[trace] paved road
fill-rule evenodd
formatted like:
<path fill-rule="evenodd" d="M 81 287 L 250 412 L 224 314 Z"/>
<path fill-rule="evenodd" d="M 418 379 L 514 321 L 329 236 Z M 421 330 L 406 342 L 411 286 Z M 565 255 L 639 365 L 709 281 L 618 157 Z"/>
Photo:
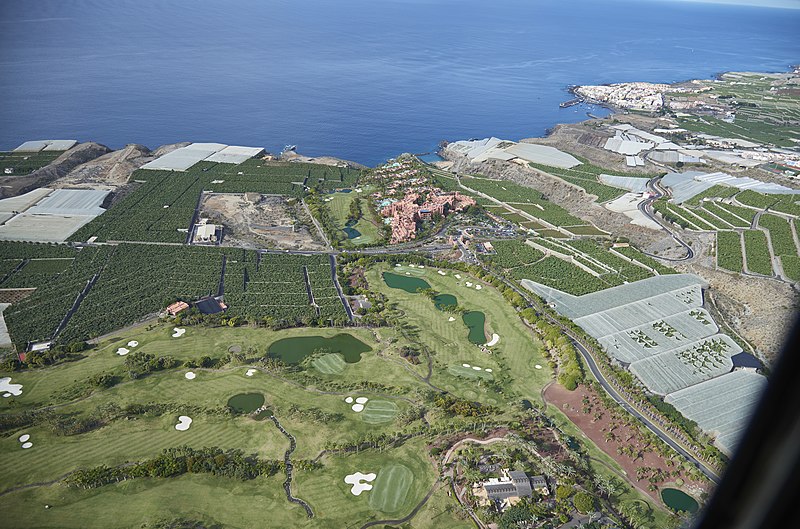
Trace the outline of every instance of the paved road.
<path fill-rule="evenodd" d="M 672 258 L 650 254 L 643 251 L 646 255 L 659 259 L 676 262 L 691 260 L 694 256 L 694 252 L 688 244 L 678 237 L 676 233 L 664 222 L 658 218 L 652 210 L 652 204 L 665 194 L 658 181 L 662 177 L 656 177 L 647 181 L 647 187 L 652 195 L 650 198 L 646 199 L 638 204 L 638 209 L 646 216 L 654 221 L 680 245 L 685 249 L 687 253 L 684 257 L 678 258 Z"/>
<path fill-rule="evenodd" d="M 692 463 L 710 479 L 715 482 L 719 482 L 719 475 L 701 461 L 695 457 L 676 442 L 668 435 L 624 399 L 605 378 L 596 363 L 590 352 L 578 341 L 568 333 L 564 333 L 571 338 L 573 344 L 583 357 L 592 373 L 607 393 L 624 409 L 629 413 L 641 421 L 648 429 L 659 437 L 663 441 L 686 459 Z"/>

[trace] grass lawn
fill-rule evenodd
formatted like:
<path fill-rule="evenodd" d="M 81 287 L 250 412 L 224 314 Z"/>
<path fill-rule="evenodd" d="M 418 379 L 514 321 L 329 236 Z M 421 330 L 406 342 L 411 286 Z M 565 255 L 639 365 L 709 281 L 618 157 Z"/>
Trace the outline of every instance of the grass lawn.
<path fill-rule="evenodd" d="M 311 472 L 297 471 L 295 493 L 308 501 L 320 518 L 324 518 L 330 527 L 343 527 L 359 526 L 367 521 L 400 518 L 408 514 L 422 499 L 437 479 L 432 465 L 425 456 L 424 441 L 412 440 L 400 447 L 381 452 L 372 450 L 344 455 L 326 455 L 322 460 L 324 469 Z M 343 482 L 346 476 L 355 472 L 376 473 L 377 477 L 372 483 L 373 489 L 354 496 L 351 492 L 351 486 Z"/>
<path fill-rule="evenodd" d="M 352 228 L 356 229 L 361 235 L 349 240 L 354 244 L 359 245 L 370 244 L 379 240 L 381 236 L 380 227 L 373 223 L 366 202 L 369 198 L 369 194 L 372 190 L 368 187 L 361 188 L 363 193 L 358 193 L 354 190 L 349 193 L 337 192 L 325 196 L 333 199 L 326 203 L 332 217 L 340 229 L 344 230 L 349 213 L 350 206 L 354 199 L 358 197 L 362 199 L 362 207 L 361 205 L 362 216 L 356 224 Z"/>
<path fill-rule="evenodd" d="M 272 477 L 243 481 L 207 475 L 189 475 L 168 479 L 138 479 L 86 491 L 55 485 L 24 490 L 0 497 L 0 504 L 5 522 L 16 528 L 35 527 L 51 527 L 85 529 L 136 528 L 161 520 L 188 519 L 202 521 L 208 526 L 214 524 L 233 529 L 248 529 L 265 526 L 267 519 L 272 527 L 327 527 L 321 518 L 308 520 L 302 508 L 286 501 L 282 486 L 283 476 L 279 474 Z"/>
<path fill-rule="evenodd" d="M 435 268 L 415 269 L 435 290 L 456 296 L 459 305 L 469 310 L 480 310 L 486 315 L 487 336 L 497 333 L 500 337 L 499 343 L 489 348 L 488 354 L 468 340 L 468 330 L 459 315 L 439 310 L 423 295 L 387 287 L 380 275 L 389 266 L 379 265 L 368 270 L 367 275 L 370 287 L 383 293 L 405 313 L 405 318 L 417 341 L 428 346 L 434 354 L 434 369 L 431 382 L 464 398 L 474 399 L 495 405 L 510 398 L 536 398 L 541 388 L 551 379 L 552 373 L 548 370 L 535 370 L 534 364 L 548 365 L 540 352 L 540 345 L 530 329 L 522 323 L 516 312 L 494 288 L 462 272 L 447 270 L 445 276 L 440 276 Z M 498 394 L 479 381 L 467 379 L 455 375 L 449 370 L 453 366 L 460 367 L 464 363 L 493 370 L 492 375 L 505 394 Z M 478 291 L 475 285 L 482 285 Z M 457 272 L 461 279 L 454 277 Z"/>

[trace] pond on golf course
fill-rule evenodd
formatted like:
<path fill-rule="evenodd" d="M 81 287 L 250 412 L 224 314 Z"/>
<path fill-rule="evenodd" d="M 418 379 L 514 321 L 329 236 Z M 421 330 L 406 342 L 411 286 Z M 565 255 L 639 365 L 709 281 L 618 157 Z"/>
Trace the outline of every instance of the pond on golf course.
<path fill-rule="evenodd" d="M 247 414 L 255 411 L 263 405 L 265 401 L 264 395 L 259 393 L 243 393 L 232 396 L 228 401 L 227 406 L 238 413 L 243 413 Z"/>
<path fill-rule="evenodd" d="M 330 353 L 341 353 L 346 363 L 357 363 L 361 358 L 361 353 L 372 351 L 371 347 L 350 334 L 342 333 L 329 338 L 321 336 L 304 336 L 280 339 L 272 343 L 268 349 L 268 356 L 275 358 L 280 358 L 285 364 L 298 364 L 306 357 L 315 351 L 323 349 Z"/>
<path fill-rule="evenodd" d="M 480 345 L 486 343 L 485 328 L 485 316 L 483 312 L 477 311 L 472 311 L 465 313 L 462 317 L 463 321 L 469 329 L 468 340 L 472 343 Z"/>
<path fill-rule="evenodd" d="M 347 236 L 348 239 L 354 239 L 361 236 L 361 232 L 354 228 L 354 227 L 359 221 L 351 219 L 346 224 L 343 230 Z"/>
<path fill-rule="evenodd" d="M 439 294 L 432 299 L 436 308 L 440 310 L 443 310 L 449 307 L 453 307 L 457 306 L 457 299 L 454 295 L 448 294 Z"/>
<path fill-rule="evenodd" d="M 417 291 L 431 288 L 430 284 L 424 280 L 416 277 L 404 276 L 385 271 L 382 275 L 385 282 L 389 287 L 403 290 L 409 293 L 416 293 Z"/>
<path fill-rule="evenodd" d="M 698 510 L 699 506 L 696 500 L 682 491 L 674 488 L 664 488 L 661 492 L 662 499 L 667 506 L 674 510 L 694 513 Z"/>

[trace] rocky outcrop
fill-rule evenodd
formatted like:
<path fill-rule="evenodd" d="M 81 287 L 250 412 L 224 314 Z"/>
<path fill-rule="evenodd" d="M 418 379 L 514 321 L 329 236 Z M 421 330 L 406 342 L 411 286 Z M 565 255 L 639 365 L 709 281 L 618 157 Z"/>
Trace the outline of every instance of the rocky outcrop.
<path fill-rule="evenodd" d="M 131 174 L 142 165 L 153 159 L 152 153 L 147 147 L 136 144 L 130 144 L 122 149 L 108 153 L 78 166 L 67 175 L 53 182 L 52 187 L 84 187 L 94 189 L 111 189 L 124 184 L 129 180 Z"/>

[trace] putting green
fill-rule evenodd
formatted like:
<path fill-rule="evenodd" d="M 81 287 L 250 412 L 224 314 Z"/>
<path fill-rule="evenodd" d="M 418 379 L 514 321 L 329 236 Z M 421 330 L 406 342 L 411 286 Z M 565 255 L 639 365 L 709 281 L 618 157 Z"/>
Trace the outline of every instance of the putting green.
<path fill-rule="evenodd" d="M 456 376 L 472 379 L 478 379 L 493 380 L 493 374 L 482 369 L 481 371 L 475 370 L 470 367 L 465 367 L 461 365 L 451 365 L 447 367 L 448 372 Z"/>
<path fill-rule="evenodd" d="M 394 402 L 383 400 L 369 400 L 366 404 L 361 416 L 362 420 L 367 423 L 376 424 L 390 422 L 394 419 L 399 410 L 398 406 Z"/>
<path fill-rule="evenodd" d="M 376 479 L 373 484 L 373 489 L 370 493 L 369 498 L 369 505 L 376 510 L 388 513 L 393 513 L 400 509 L 404 503 L 407 495 L 414 481 L 414 476 L 411 470 L 405 466 L 400 464 L 395 464 L 382 468 L 378 471 Z"/>
<path fill-rule="evenodd" d="M 330 354 L 326 354 L 314 359 L 312 363 L 313 367 L 323 374 L 330 375 L 337 375 L 342 373 L 346 367 L 346 363 L 340 354 L 332 353 Z"/>

